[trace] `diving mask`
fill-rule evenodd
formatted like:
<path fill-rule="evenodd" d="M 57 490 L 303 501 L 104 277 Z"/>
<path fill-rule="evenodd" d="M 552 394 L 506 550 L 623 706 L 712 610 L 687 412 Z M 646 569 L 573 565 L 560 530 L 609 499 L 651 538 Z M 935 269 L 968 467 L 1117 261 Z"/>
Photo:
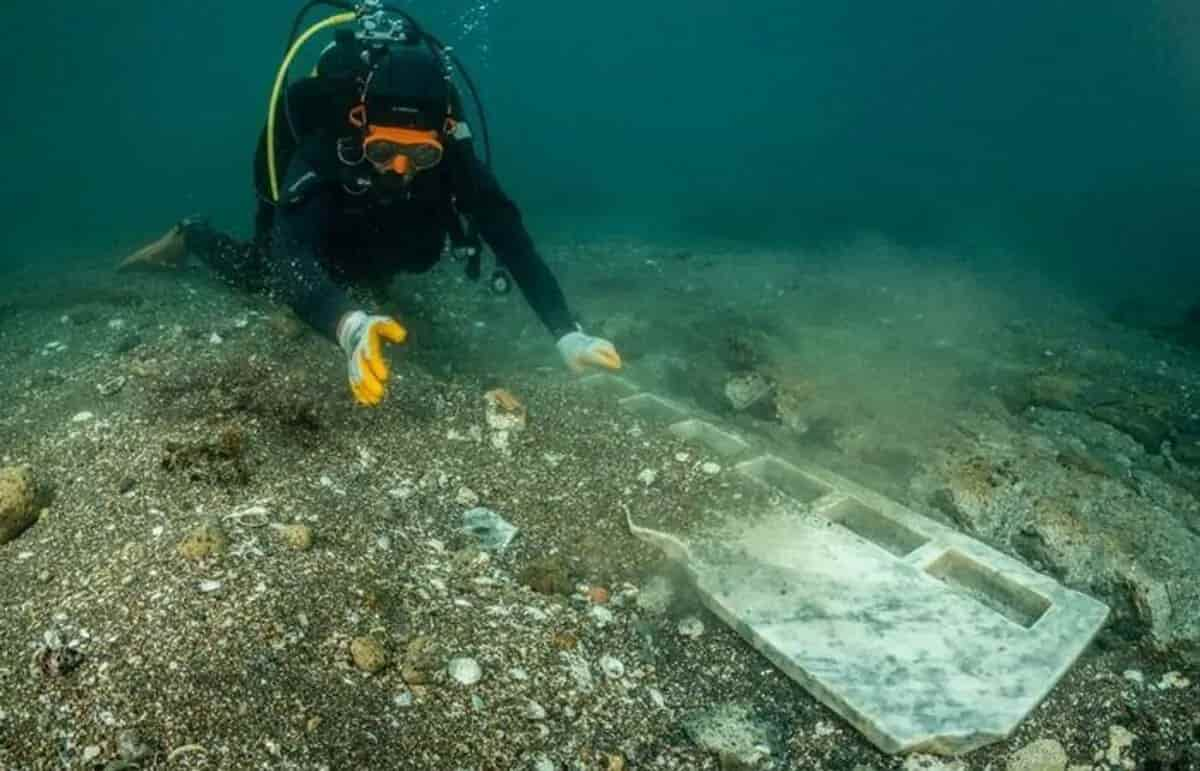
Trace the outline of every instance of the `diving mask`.
<path fill-rule="evenodd" d="M 392 172 L 407 177 L 435 166 L 441 161 L 443 151 L 438 132 L 382 126 L 369 125 L 363 142 L 364 156 L 381 172 Z"/>

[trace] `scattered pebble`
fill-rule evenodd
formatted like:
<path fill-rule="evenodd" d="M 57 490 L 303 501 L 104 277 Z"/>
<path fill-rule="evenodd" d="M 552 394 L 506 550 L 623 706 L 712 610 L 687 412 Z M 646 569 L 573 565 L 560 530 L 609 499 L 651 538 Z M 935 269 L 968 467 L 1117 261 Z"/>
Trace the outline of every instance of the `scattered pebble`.
<path fill-rule="evenodd" d="M 206 593 L 212 593 L 220 590 L 223 585 L 221 581 L 213 580 L 204 580 L 199 583 L 198 587 L 201 592 Z"/>
<path fill-rule="evenodd" d="M 609 677 L 615 679 L 623 677 L 625 672 L 625 668 L 622 662 L 618 659 L 610 655 L 606 655 L 601 658 L 599 663 L 602 671 Z"/>
<path fill-rule="evenodd" d="M 448 664 L 448 671 L 451 677 L 461 685 L 468 686 L 478 683 L 482 677 L 482 668 L 475 659 L 467 657 L 452 658 Z"/>
<path fill-rule="evenodd" d="M 720 465 L 714 462 L 706 462 L 701 465 L 702 472 L 709 475 L 715 475 L 721 472 L 722 468 Z"/>
<path fill-rule="evenodd" d="M 126 384 L 128 378 L 119 375 L 96 385 L 97 391 L 103 396 L 112 396 L 119 392 Z"/>
<path fill-rule="evenodd" d="M 223 343 L 223 338 L 216 332 L 212 332 L 209 337 L 209 343 L 214 345 L 218 345 Z"/>
<path fill-rule="evenodd" d="M 1180 689 L 1188 688 L 1191 684 L 1190 680 L 1177 671 L 1172 671 L 1165 674 L 1155 687 L 1159 690 L 1165 690 L 1173 688 Z"/>
<path fill-rule="evenodd" d="M 534 721 L 540 721 L 545 719 L 547 715 L 545 708 L 536 701 L 531 700 L 526 703 L 524 710 L 524 714 L 527 719 Z"/>
<path fill-rule="evenodd" d="M 666 612 L 674 597 L 674 589 L 669 580 L 662 576 L 651 576 L 636 594 L 636 603 L 638 608 L 652 615 L 661 615 Z"/>
<path fill-rule="evenodd" d="M 571 591 L 568 568 L 565 560 L 558 556 L 549 556 L 536 560 L 522 571 L 520 580 L 522 584 L 541 594 L 550 595 L 568 595 Z"/>
<path fill-rule="evenodd" d="M 615 617 L 612 611 L 600 605 L 593 605 L 590 610 L 590 615 L 596 624 L 603 627 L 613 622 Z"/>
<path fill-rule="evenodd" d="M 649 486 L 653 484 L 656 481 L 658 474 L 656 470 L 647 468 L 638 474 L 638 478 L 644 485 Z"/>
<path fill-rule="evenodd" d="M 81 411 L 72 416 L 71 421 L 74 423 L 81 423 L 93 420 L 95 417 L 94 413 L 87 411 Z"/>
<path fill-rule="evenodd" d="M 287 525 L 280 525 L 275 528 L 285 545 L 292 550 L 305 551 L 311 549 L 313 542 L 313 534 L 311 528 L 304 524 L 295 523 Z"/>
<path fill-rule="evenodd" d="M 178 544 L 177 549 L 180 554 L 187 559 L 200 560 L 219 554 L 225 550 L 228 542 L 226 536 L 215 523 L 207 522 L 197 527 Z"/>
<path fill-rule="evenodd" d="M 1110 725 L 1109 730 L 1109 745 L 1107 749 L 1097 752 L 1097 760 L 1103 760 L 1113 767 L 1134 769 L 1134 764 L 1126 756 L 1127 752 L 1136 740 L 1137 736 L 1121 725 Z"/>
<path fill-rule="evenodd" d="M 128 762 L 137 764 L 149 759 L 154 753 L 153 748 L 134 730 L 124 730 L 117 736 L 117 752 L 121 759 Z"/>
<path fill-rule="evenodd" d="M 678 623 L 677 630 L 680 635 L 686 638 L 695 639 L 701 636 L 704 631 L 704 626 L 702 621 L 696 616 L 688 616 Z"/>
<path fill-rule="evenodd" d="M 476 506 L 479 502 L 479 496 L 472 490 L 468 487 L 462 485 L 459 489 L 456 495 L 455 502 L 460 505 L 472 507 Z"/>
<path fill-rule="evenodd" d="M 1068 757 L 1063 747 L 1058 741 L 1051 739 L 1042 739 L 1027 745 L 1012 755 L 1007 762 L 1006 771 L 1064 771 L 1068 762 Z"/>
<path fill-rule="evenodd" d="M 350 642 L 350 653 L 353 664 L 362 671 L 373 674 L 383 669 L 387 663 L 387 655 L 382 643 L 370 637 L 357 637 Z"/>

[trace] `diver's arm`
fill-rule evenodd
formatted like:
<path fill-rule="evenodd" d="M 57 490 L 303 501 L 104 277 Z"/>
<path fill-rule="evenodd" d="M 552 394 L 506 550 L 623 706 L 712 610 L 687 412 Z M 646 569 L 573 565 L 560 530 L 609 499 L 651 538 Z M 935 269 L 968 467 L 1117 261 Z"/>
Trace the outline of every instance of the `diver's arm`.
<path fill-rule="evenodd" d="M 493 174 L 478 158 L 468 140 L 456 140 L 451 143 L 450 156 L 454 165 L 455 191 L 460 211 L 470 217 L 501 263 L 509 270 L 530 306 L 556 340 L 578 328 L 568 308 L 567 302 L 558 282 L 536 250 L 516 205 L 503 191 Z"/>
<path fill-rule="evenodd" d="M 276 294 L 303 320 L 319 333 L 336 342 L 338 321 L 355 309 L 340 288 L 331 280 L 321 262 L 317 251 L 332 215 L 334 204 L 332 192 L 312 182 L 312 189 L 306 191 L 295 187 L 297 183 L 293 182 L 283 188 L 292 194 L 278 206 L 274 220 L 271 242 L 271 282 Z M 289 168 L 288 179 L 303 180 L 305 172 Z"/>

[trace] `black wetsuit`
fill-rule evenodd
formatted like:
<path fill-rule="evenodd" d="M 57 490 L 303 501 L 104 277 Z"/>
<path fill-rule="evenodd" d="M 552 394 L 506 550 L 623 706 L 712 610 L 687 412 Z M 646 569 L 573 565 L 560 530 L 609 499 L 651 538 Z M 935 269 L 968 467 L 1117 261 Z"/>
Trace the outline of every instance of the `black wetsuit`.
<path fill-rule="evenodd" d="M 351 167 L 338 158 L 337 138 L 322 133 L 305 139 L 292 155 L 280 186 L 281 204 L 259 203 L 255 240 L 243 243 L 200 223 L 185 223 L 184 234 L 189 252 L 201 258 L 227 283 L 254 291 L 266 291 L 286 303 L 317 331 L 333 339 L 339 318 L 355 308 L 341 289 L 346 284 L 385 286 L 397 272 L 425 272 L 439 261 L 458 212 L 468 218 L 519 286 L 531 307 L 556 339 L 576 328 L 558 283 L 536 251 L 515 204 L 504 193 L 490 170 L 477 158 L 469 139 L 446 138 L 444 156 L 436 167 L 419 173 L 406 185 L 385 184 L 366 161 Z"/>

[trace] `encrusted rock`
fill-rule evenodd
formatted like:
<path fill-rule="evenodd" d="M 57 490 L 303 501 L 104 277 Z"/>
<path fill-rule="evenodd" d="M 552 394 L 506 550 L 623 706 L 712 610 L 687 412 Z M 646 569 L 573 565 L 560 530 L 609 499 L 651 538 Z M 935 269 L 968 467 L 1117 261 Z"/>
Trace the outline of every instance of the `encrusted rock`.
<path fill-rule="evenodd" d="M 450 676 L 461 685 L 468 686 L 478 683 L 482 677 L 482 668 L 474 658 L 460 657 L 449 660 L 447 668 Z"/>
<path fill-rule="evenodd" d="M 310 527 L 303 524 L 296 523 L 287 525 L 282 525 L 277 528 L 279 535 L 286 546 L 291 549 L 298 551 L 307 551 L 313 546 L 313 534 Z"/>
<path fill-rule="evenodd" d="M 759 373 L 749 373 L 742 375 L 736 376 L 725 382 L 724 394 L 735 411 L 743 411 L 766 399 L 772 392 L 771 383 Z"/>
<path fill-rule="evenodd" d="M 205 522 L 188 534 L 178 545 L 177 549 L 180 555 L 188 559 L 199 560 L 220 554 L 226 549 L 228 542 L 226 536 L 215 522 Z"/>
<path fill-rule="evenodd" d="M 1068 758 L 1064 749 L 1058 741 L 1051 739 L 1042 739 L 1027 745 L 1010 757 L 1006 767 L 1007 771 L 1064 771 L 1068 762 Z"/>
<path fill-rule="evenodd" d="M 0 544 L 6 543 L 16 538 L 36 521 L 35 502 L 35 487 L 32 470 L 27 466 L 0 468 Z"/>
<path fill-rule="evenodd" d="M 528 566 L 521 574 L 521 583 L 539 593 L 550 595 L 554 594 L 563 595 L 569 595 L 572 591 L 567 564 L 561 557 L 549 556 L 538 560 Z"/>
<path fill-rule="evenodd" d="M 380 642 L 370 637 L 357 637 L 350 642 L 350 655 L 355 666 L 362 671 L 373 674 L 383 669 L 387 663 L 387 656 L 386 651 Z"/>
<path fill-rule="evenodd" d="M 506 389 L 495 389 L 485 393 L 484 397 L 486 408 L 485 416 L 487 425 L 494 431 L 519 432 L 525 428 L 527 421 L 527 411 L 523 404 Z"/>

